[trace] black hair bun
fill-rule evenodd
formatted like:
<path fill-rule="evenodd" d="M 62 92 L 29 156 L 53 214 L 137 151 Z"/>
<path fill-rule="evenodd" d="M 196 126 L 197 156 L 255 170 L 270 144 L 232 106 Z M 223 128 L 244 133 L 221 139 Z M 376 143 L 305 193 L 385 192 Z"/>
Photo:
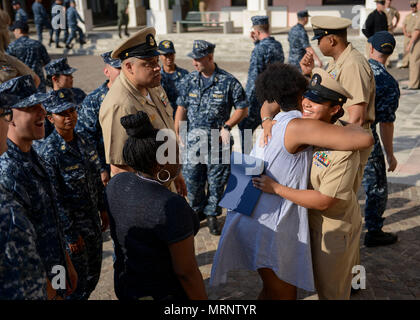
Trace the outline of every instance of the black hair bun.
<path fill-rule="evenodd" d="M 120 119 L 121 124 L 126 130 L 127 135 L 131 137 L 140 138 L 145 138 L 152 137 L 156 136 L 156 129 L 152 125 L 150 121 L 149 116 L 143 111 L 136 112 L 138 113 L 125 116 Z"/>

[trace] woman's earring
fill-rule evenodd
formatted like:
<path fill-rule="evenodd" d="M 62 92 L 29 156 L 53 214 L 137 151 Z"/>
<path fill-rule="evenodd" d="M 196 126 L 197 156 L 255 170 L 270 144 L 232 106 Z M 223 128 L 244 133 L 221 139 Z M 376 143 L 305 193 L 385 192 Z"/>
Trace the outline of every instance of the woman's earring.
<path fill-rule="evenodd" d="M 157 174 L 157 179 L 161 184 L 162 182 L 162 184 L 167 182 L 171 179 L 171 175 L 169 171 L 165 169 L 161 169 Z M 167 178 L 165 179 L 161 179 L 160 175 L 163 171 L 164 172 L 167 174 Z"/>

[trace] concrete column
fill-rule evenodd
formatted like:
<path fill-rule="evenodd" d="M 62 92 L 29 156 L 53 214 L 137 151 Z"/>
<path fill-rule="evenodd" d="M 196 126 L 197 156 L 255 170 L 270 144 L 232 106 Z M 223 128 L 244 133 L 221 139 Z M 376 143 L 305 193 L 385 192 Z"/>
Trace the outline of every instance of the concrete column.
<path fill-rule="evenodd" d="M 168 9 L 168 0 L 150 0 L 150 10 L 147 10 L 147 26 L 151 26 L 155 27 L 157 34 L 165 34 L 172 33 L 173 22 L 173 18 L 172 11 Z"/>
<path fill-rule="evenodd" d="M 79 23 L 78 24 L 84 32 L 89 31 L 91 31 L 93 27 L 93 19 L 91 9 L 88 9 L 87 0 L 76 0 L 76 8 L 79 14 L 83 20 L 84 20 L 85 24 Z"/>
<path fill-rule="evenodd" d="M 268 0 L 247 0 L 247 10 L 243 10 L 243 35 L 245 36 L 249 36 L 252 26 L 251 17 L 257 15 L 266 15 L 270 17 L 270 13 L 268 10 Z"/>

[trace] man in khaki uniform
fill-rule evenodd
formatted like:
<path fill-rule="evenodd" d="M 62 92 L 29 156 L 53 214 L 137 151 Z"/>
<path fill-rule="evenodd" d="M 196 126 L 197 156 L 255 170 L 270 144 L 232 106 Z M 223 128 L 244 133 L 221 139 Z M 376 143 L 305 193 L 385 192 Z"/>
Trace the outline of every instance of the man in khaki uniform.
<path fill-rule="evenodd" d="M 371 131 L 370 126 L 375 117 L 375 81 L 373 73 L 369 64 L 365 57 L 358 51 L 347 40 L 347 28 L 351 25 L 351 21 L 347 19 L 327 16 L 316 16 L 311 19 L 315 35 L 312 40 L 318 40 L 319 47 L 322 53 L 327 56 L 333 57 L 334 60 L 327 66 L 326 71 L 346 89 L 352 96 L 343 106 L 345 113 L 342 120 L 352 123 L 358 124 L 368 131 Z M 360 187 L 364 169 L 372 149 L 370 148 L 360 152 L 360 164 L 357 178 L 354 187 L 356 192 Z M 302 70 L 304 74 L 311 74 L 314 64 L 312 55 L 307 53 L 301 61 Z"/>
<path fill-rule="evenodd" d="M 385 11 L 384 11 L 387 17 L 388 25 L 388 31 L 392 34 L 394 34 L 394 30 L 395 30 L 399 22 L 400 18 L 400 14 L 398 10 L 391 6 L 392 0 L 386 0 L 385 7 Z M 395 52 L 394 55 L 390 57 L 388 59 L 386 63 L 386 67 L 389 67 L 391 64 L 391 60 L 393 56 L 395 56 Z M 394 21 L 395 17 L 396 19 L 395 24 Z"/>
<path fill-rule="evenodd" d="M 123 158 L 123 147 L 128 137 L 125 130 L 120 122 L 121 117 L 141 111 L 145 112 L 149 115 L 152 125 L 158 129 L 169 129 L 174 130 L 173 111 L 166 94 L 160 84 L 161 79 L 159 61 L 159 54 L 155 40 L 155 29 L 151 27 L 140 30 L 120 45 L 112 52 L 111 57 L 122 61 L 120 74 L 109 91 L 101 105 L 99 119 L 103 133 L 106 162 L 111 165 L 111 175 L 126 171 L 134 170 L 126 165 Z M 174 182 L 176 188 L 180 194 L 186 196 L 186 186 L 181 174 Z M 175 191 L 174 186 L 171 186 L 171 190 Z"/>
<path fill-rule="evenodd" d="M 0 10 L 0 52 L 4 52 L 7 48 L 10 42 L 10 37 L 8 29 L 9 24 L 10 26 L 11 21 L 10 17 L 7 12 L 1 9 Z"/>
<path fill-rule="evenodd" d="M 40 83 L 40 78 L 35 74 L 36 73 L 18 59 L 5 53 L 0 51 L 0 84 L 14 78 L 25 75 L 30 75 L 33 77 L 36 87 L 38 87 Z"/>
<path fill-rule="evenodd" d="M 420 36 L 420 19 L 417 19 L 417 21 L 413 31 L 411 39 L 406 49 L 409 54 L 409 83 L 408 87 L 403 89 L 418 90 L 420 85 L 420 40 L 419 42 Z"/>
<path fill-rule="evenodd" d="M 412 0 L 410 1 L 411 13 L 406 16 L 403 22 L 404 44 L 403 58 L 401 64 L 398 68 L 407 68 L 409 65 L 409 55 L 405 50 L 407 47 L 409 43 L 412 36 L 412 33 L 414 30 L 415 25 L 419 17 L 420 17 L 417 6 L 418 2 L 417 0 Z"/>

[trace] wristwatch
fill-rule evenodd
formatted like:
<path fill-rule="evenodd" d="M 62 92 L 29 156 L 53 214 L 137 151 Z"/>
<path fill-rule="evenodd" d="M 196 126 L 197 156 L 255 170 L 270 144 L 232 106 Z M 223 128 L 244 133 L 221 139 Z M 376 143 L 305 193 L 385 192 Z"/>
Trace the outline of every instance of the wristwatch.
<path fill-rule="evenodd" d="M 227 124 L 225 124 L 224 123 L 223 128 L 229 131 L 231 131 L 232 128 L 230 128 L 232 127 Z"/>

